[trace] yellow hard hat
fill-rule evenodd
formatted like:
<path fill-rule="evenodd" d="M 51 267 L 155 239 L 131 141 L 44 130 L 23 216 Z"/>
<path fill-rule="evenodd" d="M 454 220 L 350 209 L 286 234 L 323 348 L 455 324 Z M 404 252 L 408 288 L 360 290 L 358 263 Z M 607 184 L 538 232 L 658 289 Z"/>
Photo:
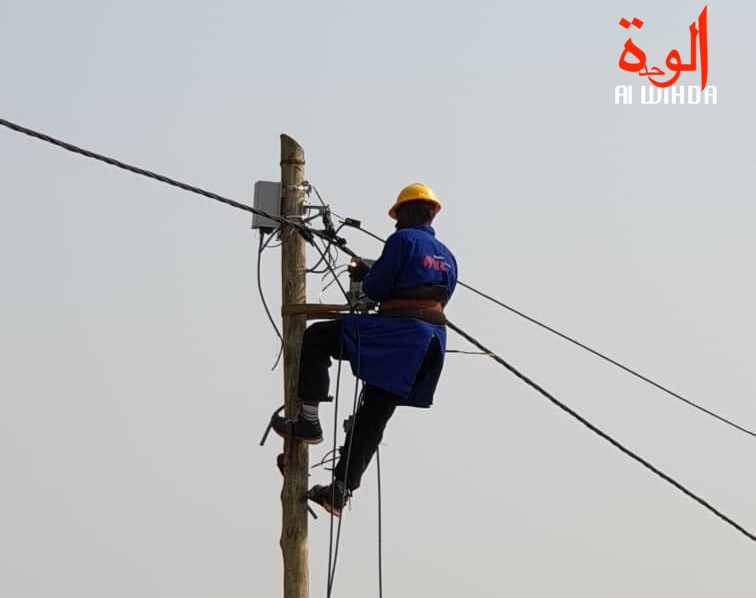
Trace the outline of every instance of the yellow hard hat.
<path fill-rule="evenodd" d="M 403 204 L 412 201 L 425 201 L 434 205 L 434 214 L 438 213 L 441 209 L 441 204 L 433 190 L 423 183 L 413 183 L 402 189 L 398 195 L 396 200 L 390 209 L 389 214 L 392 218 L 396 219 L 396 209 Z"/>

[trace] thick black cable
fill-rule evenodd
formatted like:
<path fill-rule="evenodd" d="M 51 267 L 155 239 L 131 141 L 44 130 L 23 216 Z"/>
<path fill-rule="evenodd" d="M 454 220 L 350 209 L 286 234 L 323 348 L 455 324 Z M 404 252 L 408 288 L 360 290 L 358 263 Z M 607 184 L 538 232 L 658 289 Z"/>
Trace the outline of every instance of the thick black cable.
<path fill-rule="evenodd" d="M 314 266 L 305 270 L 306 274 L 327 274 L 330 272 L 327 264 L 323 269 L 318 269 L 321 263 L 323 263 L 327 260 L 331 265 L 335 265 L 336 259 L 333 255 L 332 251 L 333 241 L 326 241 L 326 248 L 324 252 L 321 252 L 321 256 Z"/>
<path fill-rule="evenodd" d="M 358 416 L 359 406 L 364 395 L 364 385 L 362 393 L 358 393 L 361 353 L 359 330 L 357 328 L 357 375 L 355 379 L 355 386 L 352 416 L 352 429 L 347 433 L 345 469 L 348 472 L 350 462 L 354 427 Z M 331 598 L 335 576 L 342 526 L 342 520 L 340 516 L 337 526 L 335 542 L 333 536 L 334 517 L 331 513 L 331 528 L 329 544 L 328 580 L 327 593 L 327 598 Z M 349 297 L 335 270 L 328 260 L 324 261 L 350 306 L 350 312 L 354 314 L 354 308 L 349 301 Z M 340 379 L 342 359 L 339 359 L 339 366 L 337 372 L 337 393 L 335 399 L 334 418 L 338 408 L 338 388 Z M 335 500 L 335 467 L 332 471 L 331 482 L 332 495 L 331 500 Z M 347 480 L 344 480 L 344 489 L 341 499 L 342 509 L 347 497 Z M 326 254 L 317 244 L 313 244 L 323 258 Z M 336 436 L 337 420 L 334 422 L 334 440 Z M 340 358 L 343 356 L 343 345 L 340 351 Z"/>
<path fill-rule="evenodd" d="M 0 117 L 0 124 L 12 130 L 52 144 L 67 150 L 164 183 L 215 200 L 233 207 L 266 217 L 281 224 L 295 227 L 308 236 L 313 232 L 300 223 L 235 201 L 202 189 L 85 149 L 22 126 Z M 585 350 L 677 399 L 729 426 L 753 437 L 756 433 L 692 401 L 613 359 L 575 339 L 551 327 L 459 280 L 459 285 L 487 299 L 536 325 Z M 383 238 L 357 225 L 356 228 L 371 237 L 385 243 Z M 344 247 L 339 247 L 354 258 L 355 254 Z M 325 203 L 315 187 L 313 187 L 321 203 Z"/>
<path fill-rule="evenodd" d="M 338 428 L 338 414 L 340 390 L 341 375 L 343 355 L 343 346 L 340 347 L 337 369 L 337 376 L 334 400 L 333 455 L 335 459 L 338 452 L 336 436 L 337 437 L 336 431 Z M 330 598 L 332 589 L 333 577 L 335 570 L 335 566 L 334 543 L 338 548 L 338 540 L 334 541 L 334 517 L 332 513 L 330 517 L 329 538 L 329 551 L 326 596 Z M 335 478 L 335 465 L 331 470 L 331 486 L 333 494 Z"/>
<path fill-rule="evenodd" d="M 675 398 L 721 422 L 750 436 L 755 437 L 756 433 L 694 402 L 615 360 L 610 357 L 563 333 L 510 306 L 463 282 L 458 282 L 459 285 L 504 308 L 524 319 L 546 330 L 603 360 L 613 365 Z"/>
<path fill-rule="evenodd" d="M 333 579 L 335 574 L 336 560 L 338 553 L 338 549 L 341 525 L 341 519 L 334 539 L 334 516 L 331 512 L 329 530 L 329 549 L 327 583 L 326 594 L 327 598 L 331 598 Z M 341 376 L 343 357 L 343 344 L 339 350 L 334 398 L 334 426 L 332 455 L 334 455 L 334 460 L 338 450 L 336 444 L 336 431 L 338 428 L 338 413 L 340 400 L 340 392 Z M 317 243 L 312 244 L 320 255 L 320 261 L 324 262 L 333 275 L 336 279 L 343 293 L 347 297 L 346 291 L 339 281 L 337 275 L 326 257 L 330 248 L 329 246 L 325 250 L 321 250 Z M 331 471 L 331 482 L 332 494 L 335 487 L 334 483 L 335 467 Z"/>
<path fill-rule="evenodd" d="M 300 223 L 235 201 L 205 190 L 82 148 L 0 118 L 0 124 L 12 130 L 52 144 L 67 150 L 108 164 L 211 199 L 239 209 L 266 217 L 283 225 L 288 225 L 298 229 L 310 238 L 312 232 Z M 555 404 L 623 452 L 640 463 L 745 535 L 750 539 L 756 541 L 756 536 L 719 511 L 707 502 L 690 491 L 681 484 L 651 464 L 622 445 L 561 402 L 457 327 L 450 323 L 451 328 L 482 350 L 489 353 L 491 357 Z M 533 323 L 582 348 L 693 407 L 722 422 L 751 436 L 756 436 L 756 433 L 741 426 L 693 402 L 580 342 L 489 296 L 459 280 L 460 285 L 507 309 Z M 359 227 L 362 231 L 377 239 L 383 239 Z M 354 256 L 353 252 L 346 251 Z"/>
<path fill-rule="evenodd" d="M 355 387 L 351 428 L 347 433 L 345 469 L 348 473 L 350 463 L 354 431 L 362 402 L 364 398 L 365 388 L 363 383 L 362 391 L 358 393 L 359 377 L 361 370 L 361 349 L 359 327 L 356 331 L 357 351 L 357 375 L 355 379 Z M 331 531 L 329 543 L 329 553 L 327 598 L 331 598 L 335 576 L 337 560 L 340 543 L 342 524 L 342 517 L 338 521 L 335 545 L 333 539 L 333 515 L 331 515 Z M 382 527 L 380 497 L 380 466 L 378 466 L 379 508 L 379 528 L 378 532 L 379 552 L 379 590 L 381 598 L 383 585 L 382 572 L 382 558 L 381 554 L 382 538 Z M 330 272 L 350 306 L 350 312 L 354 314 L 354 308 L 351 304 L 346 290 L 339 280 L 338 274 L 326 259 L 326 264 Z M 342 510 L 348 493 L 347 480 L 344 480 L 344 489 L 341 498 Z M 332 471 L 331 489 L 335 493 L 335 467 Z M 336 245 L 354 258 L 355 254 L 346 248 Z M 338 379 L 340 381 L 341 365 L 341 360 L 339 358 Z M 316 244 L 314 244 L 321 257 L 325 255 Z M 337 380 L 337 395 L 335 400 L 338 404 L 338 388 L 339 384 Z M 334 424 L 335 429 L 337 424 L 337 419 Z M 334 447 L 335 443 L 335 430 L 334 431 Z M 340 358 L 343 354 L 340 350 Z M 334 411 L 338 408 L 336 404 Z"/>
<path fill-rule="evenodd" d="M 355 386 L 352 419 L 352 427 L 347 435 L 345 467 L 346 473 L 345 477 L 348 477 L 349 466 L 351 457 L 353 433 L 355 428 L 360 406 L 364 397 L 364 385 L 362 392 L 358 392 L 359 384 L 359 378 L 355 377 Z M 333 556 L 333 564 L 329 574 L 329 584 L 327 598 L 331 598 L 335 577 L 338 554 L 340 545 L 341 533 L 343 518 L 339 516 Z M 343 492 L 341 497 L 342 509 L 346 501 L 347 495 L 349 491 L 347 487 L 348 480 L 343 480 Z M 332 500 L 334 499 L 335 487 L 332 480 Z M 358 374 L 359 376 L 359 347 L 358 345 Z M 331 479 L 335 480 L 335 468 Z M 359 331 L 358 333 L 358 343 L 359 345 Z"/>
<path fill-rule="evenodd" d="M 380 454 L 379 448 L 376 448 L 377 487 L 378 515 L 378 570 L 379 592 L 379 598 L 383 598 L 383 574 L 382 551 L 382 490 L 381 477 Z"/>
<path fill-rule="evenodd" d="M 682 484 L 633 451 L 629 449 L 555 397 L 467 333 L 451 322 L 447 322 L 447 326 L 482 351 L 486 352 L 489 356 L 517 377 L 597 435 L 631 458 L 636 461 L 698 503 L 706 509 L 753 541 L 756 541 L 756 535 L 749 531 L 713 506 L 708 502 L 691 491 Z"/>
<path fill-rule="evenodd" d="M 457 285 L 463 287 L 545 330 L 607 362 L 637 378 L 709 416 L 735 429 L 752 437 L 756 437 L 756 432 L 742 426 L 691 400 L 612 358 L 601 352 L 596 350 L 568 335 L 542 322 L 462 281 L 458 281 Z M 376 240 L 385 243 L 385 239 L 365 229 L 360 224 L 353 227 Z M 337 215 L 344 223 L 348 220 Z"/>
<path fill-rule="evenodd" d="M 257 271 L 256 276 L 259 295 L 265 312 L 276 334 L 280 341 L 280 348 L 278 354 L 271 371 L 275 370 L 283 354 L 283 346 L 284 342 L 280 331 L 275 321 L 267 304 L 262 286 L 261 275 L 261 262 L 262 254 L 274 237 L 275 231 L 270 234 L 267 240 L 264 240 L 264 234 L 260 232 L 260 241 L 257 258 Z"/>
<path fill-rule="evenodd" d="M 327 584 L 327 598 L 331 598 L 340 541 L 342 521 L 339 517 L 335 541 L 334 540 L 334 516 L 331 512 L 330 522 L 329 545 L 329 554 Z M 334 401 L 334 420 L 333 445 L 334 457 L 337 450 L 336 445 L 336 432 L 338 425 L 339 392 L 343 355 L 343 343 L 340 347 L 337 371 L 337 380 Z M 350 305 L 350 312 L 354 312 L 346 290 L 339 280 L 338 275 L 328 259 L 324 259 L 332 244 L 329 240 L 329 246 L 323 252 L 316 243 L 312 244 L 320 254 L 324 262 Z M 355 396 L 352 417 L 353 426 L 356 420 L 357 404 L 357 391 L 358 379 L 355 383 Z M 335 498 L 335 466 L 331 471 L 332 502 Z M 346 468 L 348 472 L 349 459 L 351 452 L 351 444 L 352 434 L 348 433 L 349 442 L 347 448 Z M 342 509 L 346 498 L 346 479 L 344 485 L 344 492 L 341 497 Z M 358 374 L 359 372 L 359 334 L 358 336 Z"/>
<path fill-rule="evenodd" d="M 363 384 L 362 392 L 358 392 L 361 357 L 361 351 L 359 327 L 356 331 L 357 343 L 357 375 L 355 379 L 355 386 L 351 428 L 347 435 L 345 466 L 345 471 L 349 470 L 354 432 L 361 405 L 364 398 L 365 389 Z M 327 598 L 331 598 L 335 576 L 343 519 L 339 518 L 336 535 L 335 546 L 332 540 L 329 549 L 329 568 Z M 378 464 L 379 510 L 379 528 L 378 532 L 379 552 L 379 590 L 381 598 L 383 585 L 382 570 L 382 557 L 381 553 L 382 539 L 382 526 L 380 498 L 380 467 Z M 334 268 L 328 265 L 329 270 L 349 303 L 349 297 L 346 290 L 341 283 Z M 347 486 L 347 480 L 344 480 L 344 489 L 341 499 L 342 509 L 346 499 L 348 491 Z M 335 489 L 335 467 L 332 471 L 332 489 Z M 338 376 L 340 377 L 341 367 L 341 360 L 339 360 Z M 354 309 L 350 302 L 350 311 L 354 314 Z M 333 514 L 330 521 L 333 527 Z M 353 252 L 348 252 L 353 256 Z M 321 250 L 316 246 L 319 252 Z"/>
<path fill-rule="evenodd" d="M 355 379 L 355 386 L 353 407 L 351 428 L 347 433 L 345 471 L 349 471 L 354 433 L 361 405 L 364 400 L 365 389 L 364 385 L 358 395 L 359 378 L 361 371 L 361 347 L 359 329 L 357 327 L 356 332 L 357 356 L 357 375 Z M 335 547 L 329 547 L 329 578 L 327 598 L 331 598 L 335 576 L 336 567 L 341 535 L 342 519 L 339 518 L 335 543 Z M 380 465 L 378 465 L 379 519 L 378 525 L 379 561 L 379 591 L 381 598 L 383 585 L 381 548 L 382 544 L 382 529 L 380 487 Z M 354 308 L 351 304 L 346 290 L 341 283 L 335 269 L 326 262 L 331 273 L 350 306 L 350 312 L 354 314 Z M 342 509 L 346 500 L 346 496 L 349 491 L 347 487 L 347 480 L 344 480 L 344 489 L 341 499 Z M 332 471 L 332 489 L 335 489 L 335 467 Z M 344 250 L 354 258 L 354 253 L 344 247 L 336 246 L 340 249 Z M 331 561 L 331 551 L 333 551 L 333 558 Z M 376 453 L 378 459 L 378 449 Z M 333 525 L 333 515 L 331 519 Z"/>
<path fill-rule="evenodd" d="M 12 130 L 57 146 L 71 152 L 79 154 L 92 159 L 100 161 L 124 170 L 200 195 L 239 209 L 268 218 L 280 224 L 294 227 L 309 239 L 311 235 L 309 229 L 297 221 L 267 212 L 222 196 L 139 167 L 131 165 L 60 140 L 17 124 L 7 120 L 0 118 L 0 124 Z"/>

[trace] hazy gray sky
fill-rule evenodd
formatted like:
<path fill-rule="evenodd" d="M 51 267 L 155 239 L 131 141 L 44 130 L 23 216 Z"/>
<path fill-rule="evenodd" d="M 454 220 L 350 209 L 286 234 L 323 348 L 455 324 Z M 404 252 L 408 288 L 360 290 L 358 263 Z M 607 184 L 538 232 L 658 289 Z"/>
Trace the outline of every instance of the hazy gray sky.
<path fill-rule="evenodd" d="M 0 116 L 249 203 L 254 182 L 279 177 L 279 134 L 288 132 L 306 148 L 306 174 L 338 213 L 358 218 L 384 237 L 392 231 L 386 212 L 398 189 L 419 179 L 432 185 L 444 203 L 436 231 L 458 256 L 460 277 L 748 427 L 756 428 L 756 344 L 754 80 L 753 2 L 720 0 L 708 6 L 709 84 L 718 86 L 717 106 L 639 105 L 639 77 L 619 70 L 618 60 L 628 35 L 660 66 L 672 47 L 688 62 L 689 30 L 705 0 L 526 4 L 413 0 L 374 2 L 25 2 L 6 0 L 0 25 L 3 83 Z M 247 214 L 71 154 L 3 129 L 0 133 L 0 363 L 0 595 L 12 597 L 275 596 L 281 594 L 278 437 L 257 446 L 270 414 L 281 402 L 280 370 L 270 371 L 278 349 L 255 288 L 256 237 Z M 383 445 L 384 596 L 752 597 L 756 591 L 756 545 L 593 435 L 485 357 L 450 355 L 432 410 L 397 410 Z M 755 440 L 713 421 L 459 288 L 448 315 L 602 428 L 752 529 L 756 529 Z M 376 480 L 372 467 L 345 517 L 334 596 L 377 596 Z M 325 516 L 311 523 L 311 596 L 324 596 L 329 525 Z M 280 304 L 278 251 L 265 253 L 262 278 L 271 306 Z M 349 244 L 368 257 L 379 254 L 379 244 L 351 231 Z M 614 105 L 614 87 L 634 84 L 636 104 Z M 629 33 L 617 24 L 622 17 L 646 23 Z M 682 73 L 679 84 L 699 84 L 699 73 Z M 308 295 L 316 301 L 322 281 L 311 278 Z M 450 333 L 449 348 L 470 348 Z M 312 482 L 326 481 L 327 472 L 315 470 Z"/>

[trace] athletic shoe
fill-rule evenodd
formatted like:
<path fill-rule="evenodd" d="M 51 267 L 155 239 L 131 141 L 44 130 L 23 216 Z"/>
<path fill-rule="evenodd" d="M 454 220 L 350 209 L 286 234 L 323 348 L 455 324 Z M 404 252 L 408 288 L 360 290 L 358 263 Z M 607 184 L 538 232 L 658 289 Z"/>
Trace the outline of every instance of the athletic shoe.
<path fill-rule="evenodd" d="M 340 517 L 343 508 L 346 503 L 351 497 L 351 492 L 345 488 L 344 483 L 337 479 L 334 484 L 326 486 L 317 485 L 309 490 L 307 498 L 320 505 L 328 512 L 337 517 Z"/>
<path fill-rule="evenodd" d="M 307 444 L 320 444 L 323 440 L 323 432 L 319 421 L 312 422 L 304 419 L 300 416 L 293 422 L 277 414 L 271 419 L 271 427 L 278 435 L 284 438 L 290 435 Z"/>

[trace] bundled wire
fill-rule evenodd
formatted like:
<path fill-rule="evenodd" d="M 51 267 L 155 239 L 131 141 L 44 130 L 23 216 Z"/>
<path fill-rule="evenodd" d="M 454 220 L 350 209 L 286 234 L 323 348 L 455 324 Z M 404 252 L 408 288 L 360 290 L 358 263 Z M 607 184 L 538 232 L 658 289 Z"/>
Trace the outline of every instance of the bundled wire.
<path fill-rule="evenodd" d="M 338 518 L 338 523 L 334 522 L 335 516 L 331 515 L 330 521 L 328 575 L 327 580 L 327 598 L 331 598 L 335 579 L 336 568 L 340 543 L 343 518 Z M 355 385 L 352 412 L 352 429 L 347 432 L 345 451 L 345 470 L 348 471 L 351 458 L 353 435 L 354 427 L 359 416 L 359 408 L 364 395 L 364 385 L 361 392 L 359 389 L 360 357 L 361 352 L 359 330 L 357 328 L 357 356 Z M 338 427 L 338 416 L 341 374 L 343 357 L 343 346 L 339 355 L 337 371 L 337 379 L 334 400 L 334 422 L 333 447 L 330 453 L 335 457 L 338 452 L 336 445 L 336 431 Z M 349 297 L 345 288 L 339 279 L 339 275 L 329 260 L 325 259 L 326 251 L 315 245 L 316 249 L 320 254 L 335 283 L 349 303 Z M 335 467 L 331 471 L 331 488 L 335 493 Z M 341 497 L 341 504 L 346 503 L 347 495 L 346 480 L 344 480 L 344 492 Z M 353 309 L 350 303 L 350 311 L 354 313 Z M 379 583 L 382 589 L 382 578 Z"/>
<path fill-rule="evenodd" d="M 258 292 L 265 312 L 280 342 L 279 352 L 273 365 L 271 371 L 275 370 L 283 354 L 283 337 L 274 319 L 268 306 L 262 286 L 261 275 L 261 260 L 263 251 L 267 248 L 277 232 L 281 229 L 280 228 L 270 233 L 267 240 L 264 239 L 264 235 L 261 231 L 260 238 L 260 242 L 257 255 L 257 269 L 256 276 Z"/>
<path fill-rule="evenodd" d="M 745 427 L 693 401 L 646 376 L 580 341 L 505 303 L 462 281 L 458 281 L 458 285 L 503 308 L 523 319 L 590 353 L 596 357 L 618 368 L 706 415 L 740 432 L 752 437 L 756 437 L 756 432 Z M 363 227 L 359 221 L 333 214 L 342 221 L 342 226 L 349 226 L 357 229 L 368 236 L 384 244 L 386 240 Z"/>
<path fill-rule="evenodd" d="M 244 204 L 223 196 L 154 172 L 149 170 L 120 161 L 55 138 L 51 136 L 28 128 L 4 119 L 0 118 L 0 125 L 17 132 L 46 142 L 71 152 L 99 161 L 103 162 L 120 169 L 161 182 L 168 185 L 205 197 L 241 210 L 269 218 L 280 225 L 292 226 L 309 241 L 313 238 L 309 228 L 297 220 L 272 214 L 260 209 Z"/>
<path fill-rule="evenodd" d="M 321 294 L 336 283 L 348 301 L 348 295 L 340 281 L 337 263 L 338 250 L 352 256 L 356 256 L 336 234 L 345 226 L 356 228 L 376 240 L 386 242 L 381 237 L 363 228 L 360 222 L 333 214 L 342 221 L 337 229 L 332 226 L 331 212 L 315 186 L 309 185 L 315 192 L 323 208 L 321 212 L 327 230 L 320 231 L 308 226 L 306 221 L 274 215 L 217 194 L 79 147 L 1 118 L 0 125 L 12 130 L 116 167 L 214 200 L 239 209 L 266 217 L 284 227 L 291 227 L 304 237 L 320 254 L 320 260 L 307 272 L 322 274 L 324 284 L 327 277 L 334 278 L 321 289 Z M 487 355 L 593 432 L 679 490 L 751 540 L 756 542 L 756 536 L 722 512 L 600 429 L 508 363 L 455 324 L 448 323 L 449 327 L 480 350 L 480 354 Z M 581 342 L 481 291 L 459 280 L 459 285 L 615 366 L 686 404 L 732 428 L 753 437 L 756 433 L 694 402 Z M 265 241 L 261 235 L 257 259 L 257 283 L 264 309 L 280 341 L 282 337 L 265 299 L 260 276 L 261 256 L 272 240 L 273 234 Z M 328 593 L 330 598 L 334 582 L 341 528 L 341 518 L 334 540 L 332 516 L 332 531 L 329 552 Z M 357 417 L 361 395 L 358 376 L 355 385 L 353 418 Z M 379 495 L 379 563 L 380 591 L 382 596 L 381 519 Z M 346 450 L 348 464 L 351 451 L 351 434 L 348 434 Z M 334 415 L 335 423 L 338 416 L 338 403 Z M 316 242 L 319 238 L 323 243 L 323 248 Z M 380 465 L 378 485 L 380 495 Z M 459 353 L 474 353 L 463 351 L 455 351 Z M 335 478 L 332 470 L 332 485 Z M 357 371 L 359 376 L 359 355 Z M 338 377 L 341 371 L 340 359 Z M 274 370 L 280 358 L 279 354 Z"/>
<path fill-rule="evenodd" d="M 355 384 L 351 420 L 351 427 L 346 433 L 345 457 L 345 470 L 348 471 L 351 457 L 353 434 L 359 416 L 360 408 L 365 395 L 365 384 L 360 390 L 361 354 L 361 346 L 358 326 L 356 332 L 357 355 Z M 339 518 L 337 525 L 332 514 L 330 520 L 328 573 L 327 584 L 327 598 L 331 598 L 334 584 L 340 543 L 343 518 Z M 383 597 L 382 537 L 382 516 L 381 477 L 380 464 L 377 469 L 378 481 L 378 554 L 379 598 Z M 338 427 L 338 412 L 343 353 L 343 347 L 338 358 L 337 379 L 334 400 L 334 422 L 333 447 L 330 453 L 335 460 L 338 451 L 336 444 L 336 431 Z M 349 296 L 339 277 L 339 273 L 330 260 L 325 259 L 326 251 L 316 245 L 317 251 L 321 254 L 321 258 L 333 280 L 327 285 L 337 284 L 340 290 L 350 305 L 350 311 L 354 314 L 354 310 L 349 301 Z M 348 490 L 344 479 L 344 492 L 341 497 L 341 505 L 346 502 Z M 335 466 L 331 471 L 331 488 L 335 490 Z M 338 249 L 344 250 L 353 255 L 347 248 L 338 246 Z M 379 456 L 377 450 L 375 455 L 379 464 Z M 321 462 L 316 465 L 322 465 L 325 461 L 325 457 Z M 334 537 L 334 525 L 336 526 Z"/>

